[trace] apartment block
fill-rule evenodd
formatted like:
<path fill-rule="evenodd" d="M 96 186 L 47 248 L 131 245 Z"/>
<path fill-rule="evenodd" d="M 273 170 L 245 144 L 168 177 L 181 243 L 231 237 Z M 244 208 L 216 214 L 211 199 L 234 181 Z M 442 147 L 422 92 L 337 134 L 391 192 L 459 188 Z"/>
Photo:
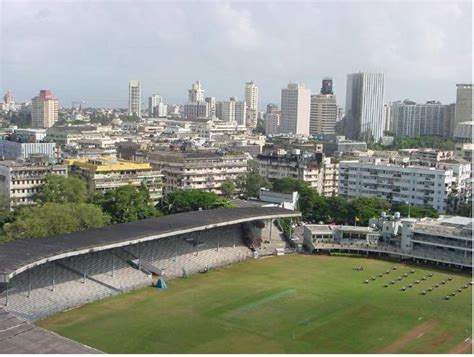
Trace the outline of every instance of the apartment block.
<path fill-rule="evenodd" d="M 221 194 L 220 188 L 223 182 L 227 180 L 234 180 L 247 173 L 247 165 L 248 157 L 245 155 L 230 155 L 216 152 L 201 151 L 180 152 L 168 151 L 154 151 L 149 154 L 149 160 L 156 169 L 160 170 L 163 175 L 164 195 L 178 190 L 187 189 L 196 189 Z"/>
<path fill-rule="evenodd" d="M 39 162 L 0 161 L 0 192 L 6 196 L 10 201 L 10 208 L 12 209 L 22 205 L 34 205 L 34 196 L 39 192 L 40 188 L 45 182 L 48 175 L 58 175 L 67 177 L 67 165 L 55 165 Z"/>
<path fill-rule="evenodd" d="M 59 105 L 58 99 L 55 98 L 50 90 L 41 90 L 38 96 L 32 98 L 31 106 L 31 110 L 32 126 L 35 128 L 47 128 L 51 127 L 56 123 L 58 119 Z"/>
<path fill-rule="evenodd" d="M 284 178 L 291 178 L 307 182 L 310 186 L 322 195 L 329 196 L 336 193 L 338 172 L 337 174 L 337 165 L 329 158 L 325 158 L 322 153 L 301 154 L 301 150 L 295 149 L 290 152 L 280 149 L 257 155 L 257 166 L 259 174 L 270 180 L 274 180 Z"/>
<path fill-rule="evenodd" d="M 149 190 L 152 201 L 156 204 L 162 196 L 162 174 L 153 168 L 150 163 L 143 163 L 117 159 L 113 157 L 97 157 L 99 158 L 71 159 L 65 159 L 64 162 L 68 166 L 70 174 L 79 178 L 85 182 L 91 191 L 102 192 L 119 187 L 130 185 L 137 187 L 144 186 Z"/>
<path fill-rule="evenodd" d="M 442 213 L 447 212 L 449 207 L 449 199 L 457 195 L 460 183 L 452 168 L 446 169 L 431 167 L 414 166 L 409 164 L 394 164 L 379 158 L 370 158 L 357 161 L 340 161 L 339 166 L 339 175 L 338 194 L 347 197 L 376 197 L 403 204 L 421 207 L 430 207 Z M 467 165 L 463 169 L 463 176 L 466 170 L 471 170 Z"/>

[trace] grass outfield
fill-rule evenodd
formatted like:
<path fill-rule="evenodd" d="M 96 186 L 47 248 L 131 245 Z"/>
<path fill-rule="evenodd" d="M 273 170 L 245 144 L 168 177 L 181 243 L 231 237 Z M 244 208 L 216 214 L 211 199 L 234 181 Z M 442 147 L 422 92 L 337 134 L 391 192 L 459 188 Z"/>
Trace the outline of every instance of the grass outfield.
<path fill-rule="evenodd" d="M 467 329 L 471 334 L 472 286 L 447 301 L 442 298 L 471 280 L 469 275 L 457 275 L 415 267 L 415 273 L 385 289 L 383 285 L 413 268 L 397 263 L 398 269 L 366 285 L 363 281 L 392 268 L 396 263 L 362 258 L 294 255 L 247 261 L 188 278 L 168 281 L 168 290 L 162 291 L 155 288 L 146 288 L 89 304 L 77 309 L 67 311 L 38 322 L 40 326 L 108 353 L 375 353 L 379 352 L 420 353 L 470 352 L 470 345 L 464 342 Z M 432 271 L 434 276 L 404 292 L 399 291 L 400 287 L 422 277 Z M 423 297 L 420 292 L 443 280 L 452 275 L 454 279 Z M 365 271 L 353 271 L 355 265 L 362 265 Z"/>

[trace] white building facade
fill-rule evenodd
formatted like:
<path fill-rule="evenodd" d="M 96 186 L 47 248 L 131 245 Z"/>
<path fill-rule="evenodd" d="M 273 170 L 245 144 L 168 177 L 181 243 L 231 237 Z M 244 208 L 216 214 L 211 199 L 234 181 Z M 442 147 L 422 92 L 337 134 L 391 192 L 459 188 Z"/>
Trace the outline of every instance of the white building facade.
<path fill-rule="evenodd" d="M 390 110 L 390 120 L 392 124 L 391 131 L 397 136 L 415 137 L 424 136 L 448 136 L 451 125 L 448 106 L 442 104 L 438 102 L 428 102 L 424 104 L 419 104 L 406 100 L 392 103 Z"/>
<path fill-rule="evenodd" d="M 257 125 L 258 105 L 258 88 L 255 83 L 253 81 L 245 83 L 245 94 L 244 99 L 245 97 L 246 111 L 246 121 L 247 127 L 253 128 Z"/>
<path fill-rule="evenodd" d="M 128 109 L 128 114 L 131 116 L 135 115 L 136 116 L 141 117 L 141 85 L 139 81 L 135 80 L 131 80 L 130 82 L 129 80 L 129 86 Z"/>
<path fill-rule="evenodd" d="M 67 177 L 67 165 L 34 165 L 27 163 L 22 163 L 15 161 L 0 161 L 0 192 L 6 196 L 10 201 L 10 208 L 14 208 L 23 205 L 34 205 L 34 197 L 39 191 L 41 187 L 46 181 L 47 175 L 58 175 Z"/>
<path fill-rule="evenodd" d="M 310 118 L 311 94 L 310 89 L 306 88 L 304 84 L 299 84 L 289 83 L 286 89 L 282 89 L 281 96 L 281 106 L 280 129 L 281 133 L 308 135 L 310 134 L 309 128 Z"/>
<path fill-rule="evenodd" d="M 458 188 L 457 179 L 452 169 L 439 169 L 432 167 L 411 166 L 388 163 L 379 158 L 356 161 L 340 161 L 339 166 L 339 175 L 338 194 L 347 197 L 376 197 L 398 203 L 421 207 L 430 207 L 441 213 L 447 212 L 449 198 Z"/>
<path fill-rule="evenodd" d="M 197 82 L 193 83 L 191 89 L 188 90 L 188 101 L 191 103 L 204 102 L 205 100 L 204 93 L 204 89 L 203 89 L 200 81 L 195 81 Z"/>

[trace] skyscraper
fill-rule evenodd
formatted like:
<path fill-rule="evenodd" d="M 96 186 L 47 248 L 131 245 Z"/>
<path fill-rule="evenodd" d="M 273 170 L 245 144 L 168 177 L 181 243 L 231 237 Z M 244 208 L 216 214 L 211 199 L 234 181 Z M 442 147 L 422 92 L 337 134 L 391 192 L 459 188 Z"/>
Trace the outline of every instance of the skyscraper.
<path fill-rule="evenodd" d="M 266 114 L 269 114 L 279 112 L 279 108 L 278 105 L 271 103 L 269 103 L 268 105 L 267 103 L 267 107 Z"/>
<path fill-rule="evenodd" d="M 457 123 L 468 121 L 474 121 L 472 109 L 472 84 L 457 84 L 456 104 L 455 115 L 455 119 L 454 128 Z"/>
<path fill-rule="evenodd" d="M 135 80 L 131 80 L 130 82 L 129 80 L 129 97 L 128 104 L 129 108 L 128 113 L 131 116 L 135 115 L 139 117 L 141 117 L 141 85 L 139 81 Z"/>
<path fill-rule="evenodd" d="M 247 126 L 253 128 L 257 125 L 258 103 L 258 88 L 253 81 L 245 83 L 245 99 L 247 115 Z"/>
<path fill-rule="evenodd" d="M 441 104 L 440 102 L 430 101 L 425 104 L 418 104 L 412 101 L 406 100 L 402 102 L 399 101 L 392 103 L 390 107 L 390 119 L 392 123 L 391 128 L 395 135 L 400 136 L 414 137 L 425 136 L 447 136 L 449 133 L 450 118 L 449 117 L 449 106 Z"/>
<path fill-rule="evenodd" d="M 162 98 L 158 94 L 154 94 L 148 98 L 148 113 L 149 117 L 153 117 L 158 115 L 158 111 L 159 105 L 162 101 Z"/>
<path fill-rule="evenodd" d="M 205 101 L 208 105 L 209 115 L 210 118 L 212 118 L 216 117 L 216 101 L 215 97 L 207 97 L 206 96 Z"/>
<path fill-rule="evenodd" d="M 191 103 L 204 102 L 205 98 L 204 97 L 204 91 L 202 87 L 201 83 L 199 80 L 192 84 L 192 88 L 188 90 L 188 101 Z"/>
<path fill-rule="evenodd" d="M 355 73 L 347 75 L 346 96 L 346 113 L 343 124 L 345 136 L 350 139 L 369 141 L 373 140 L 377 142 L 382 138 L 384 125 L 384 75 L 381 73 L 364 73 Z"/>
<path fill-rule="evenodd" d="M 221 101 L 217 102 L 216 107 L 216 115 L 220 120 L 227 121 L 236 121 L 240 125 L 245 125 L 246 121 L 246 106 L 244 101 L 238 101 L 235 97 L 231 97 L 228 101 Z"/>
<path fill-rule="evenodd" d="M 311 98 L 310 125 L 310 135 L 322 134 L 335 135 L 335 126 L 337 119 L 337 109 L 336 98 L 332 90 L 332 79 L 323 79 L 322 86 L 320 94 L 312 95 Z"/>
<path fill-rule="evenodd" d="M 57 99 L 53 96 L 51 90 L 40 90 L 40 94 L 32 99 L 32 106 L 31 110 L 32 122 L 32 126 L 35 128 L 48 128 L 53 126 L 58 119 L 59 104 Z"/>
<path fill-rule="evenodd" d="M 384 131 L 392 131 L 392 126 L 393 128 L 392 121 L 392 114 L 391 116 L 392 103 L 387 103 L 389 104 L 384 104 Z"/>
<path fill-rule="evenodd" d="M 286 89 L 282 89 L 281 102 L 280 133 L 287 133 L 309 135 L 310 107 L 311 97 L 311 93 L 310 89 L 306 88 L 304 84 L 289 83 Z"/>
<path fill-rule="evenodd" d="M 208 118 L 209 116 L 209 107 L 208 103 L 204 102 L 195 102 L 191 103 L 186 103 L 184 106 L 184 117 L 188 119 L 193 120 L 199 118 Z"/>
<path fill-rule="evenodd" d="M 281 116 L 277 113 L 266 113 L 264 117 L 265 125 L 265 134 L 267 135 L 271 135 L 279 133 L 280 117 Z"/>

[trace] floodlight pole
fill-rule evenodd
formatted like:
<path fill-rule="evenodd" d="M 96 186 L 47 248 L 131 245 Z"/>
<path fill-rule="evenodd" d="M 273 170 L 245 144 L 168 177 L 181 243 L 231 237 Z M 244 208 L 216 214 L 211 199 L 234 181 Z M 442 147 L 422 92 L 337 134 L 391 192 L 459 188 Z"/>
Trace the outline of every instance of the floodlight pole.
<path fill-rule="evenodd" d="M 30 298 L 31 294 L 31 282 L 30 273 L 30 269 L 28 269 L 28 275 L 27 273 L 28 281 L 28 293 L 27 297 Z"/>
<path fill-rule="evenodd" d="M 112 277 L 116 276 L 115 275 L 115 256 L 113 253 L 112 258 Z"/>
<path fill-rule="evenodd" d="M 82 283 L 85 284 L 86 280 L 86 255 L 83 255 L 83 279 Z"/>
<path fill-rule="evenodd" d="M 236 230 L 234 227 L 233 232 L 233 248 L 235 248 L 235 234 Z"/>
<path fill-rule="evenodd" d="M 197 249 L 197 253 L 196 256 L 200 255 L 199 254 L 199 246 L 200 240 L 199 242 L 200 236 L 200 232 L 198 232 L 197 241 L 197 246 L 196 244 Z"/>
<path fill-rule="evenodd" d="M 175 236 L 174 241 L 175 239 L 175 255 L 174 259 L 175 263 L 177 261 L 178 249 L 178 237 L 180 236 Z"/>
<path fill-rule="evenodd" d="M 9 280 L 7 280 L 6 285 L 6 295 L 5 306 L 8 306 L 9 290 Z"/>
<path fill-rule="evenodd" d="M 51 287 L 51 291 L 54 292 L 55 290 L 55 265 L 53 262 L 52 267 L 52 276 Z"/>
<path fill-rule="evenodd" d="M 271 244 L 272 241 L 272 233 L 273 219 L 270 219 L 270 238 L 269 240 Z"/>
<path fill-rule="evenodd" d="M 289 229 L 289 238 L 291 241 L 292 233 L 292 218 L 290 218 Z"/>
<path fill-rule="evenodd" d="M 141 270 L 141 245 L 139 241 L 138 243 L 138 265 L 140 272 Z"/>

